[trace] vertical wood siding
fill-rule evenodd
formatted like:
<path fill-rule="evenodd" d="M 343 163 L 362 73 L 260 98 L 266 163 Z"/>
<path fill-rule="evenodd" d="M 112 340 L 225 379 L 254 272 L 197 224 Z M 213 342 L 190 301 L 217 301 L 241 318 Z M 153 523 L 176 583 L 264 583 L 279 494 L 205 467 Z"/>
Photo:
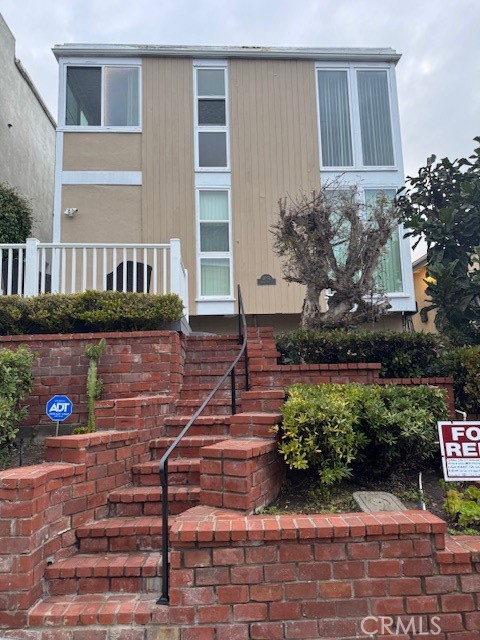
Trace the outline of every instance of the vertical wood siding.
<path fill-rule="evenodd" d="M 189 271 L 190 301 L 195 298 L 195 218 L 194 193 L 193 100 L 193 82 L 192 59 L 144 58 L 142 62 L 143 74 L 143 105 L 142 160 L 143 174 L 142 197 L 143 242 L 166 242 L 173 237 L 181 238 L 183 262 Z M 193 305 L 190 311 L 194 312 Z"/>
<path fill-rule="evenodd" d="M 289 194 L 293 196 L 301 190 L 309 191 L 319 185 L 320 176 L 315 86 L 315 70 L 313 61 L 291 61 L 231 60 L 229 67 L 230 115 L 232 182 L 233 243 L 235 282 L 240 282 L 246 306 L 249 313 L 295 313 L 301 310 L 304 289 L 300 285 L 288 284 L 282 279 L 281 262 L 273 253 L 270 227 L 277 220 L 278 199 Z M 257 286 L 257 278 L 266 272 L 276 278 L 277 286 Z"/>

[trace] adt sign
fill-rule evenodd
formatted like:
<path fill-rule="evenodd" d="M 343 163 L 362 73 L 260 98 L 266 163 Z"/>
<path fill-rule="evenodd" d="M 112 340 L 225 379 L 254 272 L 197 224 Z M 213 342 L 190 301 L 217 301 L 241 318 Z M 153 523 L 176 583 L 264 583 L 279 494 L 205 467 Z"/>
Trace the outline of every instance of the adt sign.
<path fill-rule="evenodd" d="M 72 413 L 73 409 L 73 404 L 67 396 L 63 395 L 54 395 L 46 404 L 46 413 L 49 418 L 53 421 L 57 421 L 58 422 L 66 420 Z"/>

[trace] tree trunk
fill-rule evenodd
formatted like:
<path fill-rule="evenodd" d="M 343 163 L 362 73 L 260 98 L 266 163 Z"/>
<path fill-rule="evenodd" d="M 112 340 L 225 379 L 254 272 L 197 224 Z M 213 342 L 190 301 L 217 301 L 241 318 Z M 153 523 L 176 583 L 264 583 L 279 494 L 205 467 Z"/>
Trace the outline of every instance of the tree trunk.
<path fill-rule="evenodd" d="M 311 284 L 307 286 L 306 293 L 302 308 L 300 327 L 312 329 L 318 328 L 321 312 L 319 304 L 320 291 Z"/>

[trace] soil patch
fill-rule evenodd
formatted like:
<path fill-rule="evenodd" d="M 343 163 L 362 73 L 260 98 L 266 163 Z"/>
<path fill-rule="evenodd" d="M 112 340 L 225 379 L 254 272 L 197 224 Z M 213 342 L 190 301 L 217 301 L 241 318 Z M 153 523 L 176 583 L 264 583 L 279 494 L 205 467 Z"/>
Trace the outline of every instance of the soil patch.
<path fill-rule="evenodd" d="M 37 442 L 32 440 L 28 440 L 21 443 L 17 440 L 11 445 L 4 447 L 0 449 L 0 470 L 10 469 L 22 466 L 41 464 L 44 460 L 45 447 L 43 442 Z"/>
<path fill-rule="evenodd" d="M 402 469 L 386 478 L 367 479 L 344 481 L 333 489 L 330 496 L 326 499 L 320 492 L 317 478 L 310 473 L 290 471 L 278 497 L 272 504 L 262 510 L 265 513 L 279 514 L 298 513 L 302 514 L 359 512 L 361 510 L 353 498 L 354 491 L 384 491 L 394 494 L 409 509 L 422 509 L 422 497 L 419 487 L 419 472 L 415 470 L 406 470 Z M 422 470 L 423 499 L 426 509 L 449 523 L 450 532 L 456 534 L 470 533 L 478 535 L 480 531 L 480 527 L 464 530 L 455 525 L 443 509 L 445 490 L 442 484 L 442 473 L 437 469 Z"/>

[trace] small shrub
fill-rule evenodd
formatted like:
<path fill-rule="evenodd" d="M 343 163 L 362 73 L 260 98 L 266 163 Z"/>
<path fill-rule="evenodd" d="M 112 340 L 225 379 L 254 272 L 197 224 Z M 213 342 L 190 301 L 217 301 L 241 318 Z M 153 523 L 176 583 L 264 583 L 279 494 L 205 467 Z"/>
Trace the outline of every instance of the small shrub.
<path fill-rule="evenodd" d="M 460 347 L 454 348 L 445 352 L 442 359 L 442 367 L 444 375 L 449 375 L 453 377 L 454 381 L 455 400 L 458 408 L 469 413 L 477 414 L 480 413 L 480 346 Z"/>
<path fill-rule="evenodd" d="M 318 331 L 301 329 L 276 336 L 277 347 L 281 354 L 282 362 L 292 364 L 326 364 L 372 362 L 378 362 L 382 364 L 381 376 L 389 378 L 406 377 L 418 377 L 438 374 L 438 354 L 442 347 L 442 340 L 436 335 L 423 333 L 377 332 L 362 330 L 348 332 L 340 330 Z"/>
<path fill-rule="evenodd" d="M 362 389 L 359 385 L 338 385 L 328 384 L 316 386 L 296 384 L 288 388 L 288 398 L 282 409 L 283 419 L 279 449 L 290 469 L 317 469 L 321 488 L 327 493 L 330 486 L 351 475 L 351 465 L 366 442 L 364 435 L 357 429 L 360 413 Z"/>
<path fill-rule="evenodd" d="M 297 385 L 289 387 L 287 400 L 282 408 L 283 420 L 279 449 L 291 469 L 314 469 L 318 471 L 321 489 L 326 492 L 332 485 L 354 473 L 358 476 L 375 474 L 386 475 L 398 465 L 408 463 L 420 466 L 438 451 L 436 426 L 437 420 L 447 418 L 446 393 L 438 388 L 426 386 L 413 387 L 347 384 Z"/>
<path fill-rule="evenodd" d="M 460 527 L 465 528 L 471 525 L 480 526 L 480 489 L 472 484 L 463 491 L 456 489 L 451 489 L 446 492 L 446 498 L 444 502 L 444 510 Z"/>
<path fill-rule="evenodd" d="M 79 294 L 46 294 L 30 298 L 22 298 L 18 296 L 3 296 L 0 311 L 0 335 L 9 335 L 52 333 L 69 333 L 88 332 L 156 330 L 164 324 L 179 321 L 183 314 L 183 303 L 176 294 L 159 295 L 110 291 L 105 292 L 87 291 Z"/>
<path fill-rule="evenodd" d="M 12 244 L 25 242 L 26 238 L 30 236 L 33 222 L 31 203 L 25 197 L 21 196 L 16 188 L 4 183 L 0 185 L 0 243 Z"/>
<path fill-rule="evenodd" d="M 87 376 L 87 388 L 88 410 L 88 422 L 87 427 L 90 433 L 96 431 L 95 414 L 95 400 L 100 398 L 103 387 L 103 381 L 97 375 L 99 361 L 106 347 L 106 342 L 104 338 L 102 338 L 97 345 L 88 345 L 85 349 L 85 356 L 89 358 L 89 364 Z"/>
<path fill-rule="evenodd" d="M 7 349 L 0 349 L 0 447 L 14 440 L 18 429 L 18 424 L 27 416 L 27 408 L 21 406 L 22 402 L 33 387 L 33 379 L 31 371 L 34 354 L 25 347 L 21 346 L 15 351 Z"/>

